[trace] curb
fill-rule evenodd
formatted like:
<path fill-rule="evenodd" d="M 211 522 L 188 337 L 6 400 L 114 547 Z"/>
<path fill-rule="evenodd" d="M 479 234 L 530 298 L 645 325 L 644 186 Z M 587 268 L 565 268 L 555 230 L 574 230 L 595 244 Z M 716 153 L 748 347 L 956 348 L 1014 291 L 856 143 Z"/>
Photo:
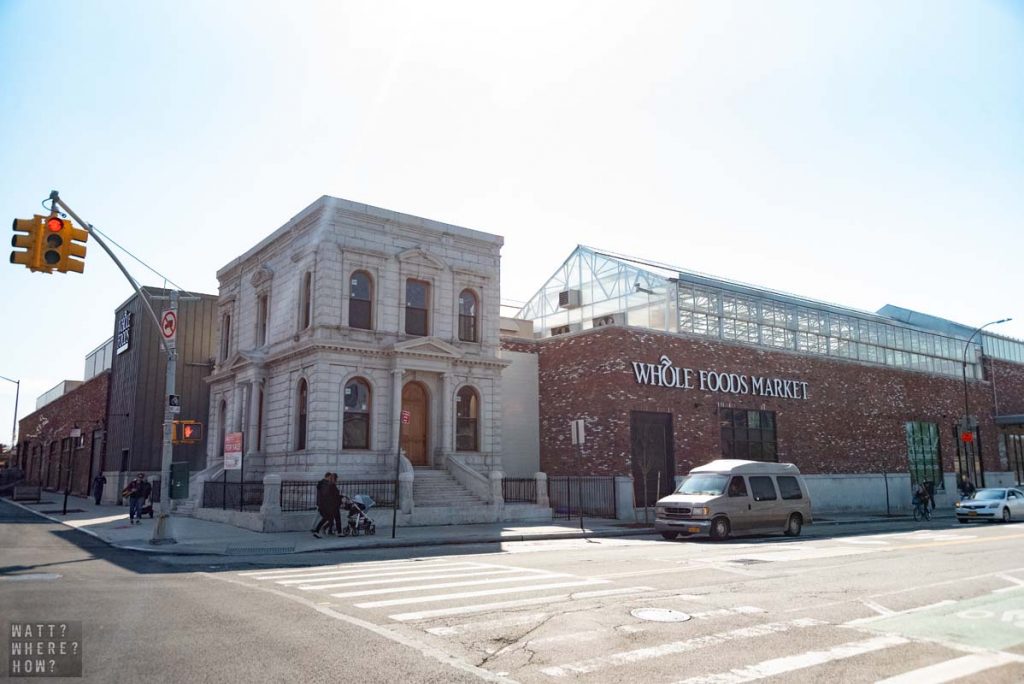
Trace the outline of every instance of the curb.
<path fill-rule="evenodd" d="M 452 539 L 420 540 L 382 539 L 373 543 L 297 550 L 283 554 L 265 554 L 269 555 L 292 555 L 332 551 L 460 545 L 470 545 L 474 544 L 586 538 L 608 538 L 657 534 L 652 528 L 632 528 L 620 530 L 606 530 L 592 531 L 585 533 L 581 531 L 506 536 L 486 535 Z M 33 509 L 18 502 L 5 498 L 4 501 L 40 517 L 96 539 L 116 549 L 150 554 L 188 556 L 221 556 L 230 557 L 241 556 L 222 550 L 180 550 L 172 545 L 152 547 L 139 546 L 134 543 L 118 543 L 107 539 L 92 530 L 71 526 L 65 521 Z"/>

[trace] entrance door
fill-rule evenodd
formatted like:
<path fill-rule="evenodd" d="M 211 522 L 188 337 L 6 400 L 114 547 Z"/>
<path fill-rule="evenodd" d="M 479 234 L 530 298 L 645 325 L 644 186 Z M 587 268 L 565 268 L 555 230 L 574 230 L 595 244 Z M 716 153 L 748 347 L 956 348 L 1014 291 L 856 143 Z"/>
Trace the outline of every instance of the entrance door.
<path fill-rule="evenodd" d="M 1015 482 L 1019 484 L 1024 483 L 1024 429 L 1016 425 L 1013 429 L 1003 429 L 1007 458 L 1010 471 L 1014 473 L 1016 478 Z"/>
<path fill-rule="evenodd" d="M 653 506 L 658 499 L 674 491 L 675 464 L 672 443 L 672 414 L 634 411 L 631 415 L 631 467 L 634 480 L 634 499 L 637 507 Z"/>
<path fill-rule="evenodd" d="M 402 393 L 402 410 L 410 412 L 410 422 L 401 426 L 401 447 L 412 464 L 422 466 L 429 465 L 427 445 L 427 430 L 429 414 L 426 388 L 418 382 L 410 382 L 404 386 Z"/>
<path fill-rule="evenodd" d="M 958 480 L 961 475 L 966 475 L 971 482 L 978 488 L 985 487 L 985 472 L 982 457 L 980 427 L 974 427 L 970 434 L 970 442 L 964 442 L 959 422 L 953 424 L 953 431 L 957 446 L 957 474 Z"/>

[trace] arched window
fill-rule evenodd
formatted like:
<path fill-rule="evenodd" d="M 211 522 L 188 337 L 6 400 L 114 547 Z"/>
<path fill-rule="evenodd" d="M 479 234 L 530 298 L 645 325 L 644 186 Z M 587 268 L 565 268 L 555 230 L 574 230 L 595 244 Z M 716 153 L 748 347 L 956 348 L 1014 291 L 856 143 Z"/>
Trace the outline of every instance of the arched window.
<path fill-rule="evenodd" d="M 305 272 L 303 279 L 300 297 L 300 306 L 299 329 L 304 330 L 310 327 L 312 320 L 312 274 L 309 272 Z"/>
<path fill-rule="evenodd" d="M 344 407 L 342 449 L 370 449 L 370 388 L 363 379 L 352 379 L 345 385 L 343 405 Z"/>
<path fill-rule="evenodd" d="M 297 416 L 296 437 L 295 446 L 296 450 L 302 450 L 306 449 L 307 427 L 308 393 L 308 386 L 305 379 L 301 379 L 298 386 L 297 407 Z"/>
<path fill-rule="evenodd" d="M 262 449 L 262 437 L 264 417 L 264 408 L 265 397 L 263 385 L 261 383 L 258 390 L 257 418 L 256 437 L 256 450 L 259 451 Z"/>
<path fill-rule="evenodd" d="M 473 291 L 466 289 L 461 292 L 459 296 L 459 341 L 478 342 L 477 329 L 477 299 L 476 295 Z"/>
<path fill-rule="evenodd" d="M 349 327 L 370 330 L 372 329 L 372 310 L 373 290 L 372 281 L 368 273 L 364 271 L 355 271 L 352 275 L 350 280 Z"/>
<path fill-rule="evenodd" d="M 471 387 L 465 386 L 458 391 L 456 398 L 456 451 L 479 451 L 479 431 L 478 427 L 479 399 L 475 390 Z"/>

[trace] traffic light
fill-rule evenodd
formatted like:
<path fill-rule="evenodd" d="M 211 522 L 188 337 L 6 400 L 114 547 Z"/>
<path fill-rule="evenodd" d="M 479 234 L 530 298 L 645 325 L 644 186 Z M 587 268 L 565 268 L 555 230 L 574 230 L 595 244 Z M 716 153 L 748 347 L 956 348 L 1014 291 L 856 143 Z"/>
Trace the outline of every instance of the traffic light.
<path fill-rule="evenodd" d="M 42 259 L 43 216 L 36 215 L 31 219 L 14 219 L 12 227 L 15 234 L 11 241 L 12 246 L 22 251 L 12 251 L 10 255 L 10 262 L 14 264 L 21 264 L 34 271 L 50 272 L 50 268 L 44 266 Z"/>
<path fill-rule="evenodd" d="M 176 444 L 194 444 L 202 441 L 202 423 L 196 421 L 186 420 L 184 421 L 174 421 L 174 428 L 172 442 Z"/>
<path fill-rule="evenodd" d="M 86 254 L 86 248 L 83 243 L 88 240 L 88 232 L 82 229 L 75 228 L 70 220 L 62 219 L 54 214 L 46 218 L 43 243 L 43 262 L 61 273 L 72 271 L 80 273 L 84 271 L 84 258 Z"/>

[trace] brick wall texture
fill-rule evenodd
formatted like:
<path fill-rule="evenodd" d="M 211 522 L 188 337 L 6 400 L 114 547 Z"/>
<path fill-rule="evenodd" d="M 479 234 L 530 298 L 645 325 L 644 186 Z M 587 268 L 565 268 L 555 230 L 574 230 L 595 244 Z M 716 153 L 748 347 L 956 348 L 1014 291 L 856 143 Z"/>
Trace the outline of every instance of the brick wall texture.
<path fill-rule="evenodd" d="M 77 388 L 22 419 L 19 423 L 19 441 L 24 468 L 30 483 L 42 483 L 44 487 L 61 490 L 66 486 L 68 474 L 73 473 L 72 492 L 86 495 L 94 473 L 103 469 L 104 445 L 103 434 L 107 412 L 110 371 L 108 370 L 90 379 Z M 71 453 L 68 449 L 66 440 L 75 426 L 81 429 L 82 440 Z M 74 469 L 70 468 L 73 457 Z"/>
<path fill-rule="evenodd" d="M 611 326 L 538 342 L 540 403 L 540 468 L 551 475 L 576 473 L 569 421 L 584 418 L 587 438 L 582 451 L 583 473 L 601 475 L 630 475 L 630 417 L 632 411 L 671 413 L 676 475 L 721 456 L 719 412 L 721 407 L 775 411 L 779 460 L 796 464 L 807 474 L 908 472 L 905 423 L 912 420 L 938 424 L 943 471 L 953 472 L 957 450 L 953 426 L 964 414 L 963 380 L 804 354 L 766 350 L 747 346 Z M 982 451 L 986 470 L 1000 470 L 993 413 L 996 400 L 999 414 L 1024 413 L 1024 366 L 989 360 L 985 382 L 968 381 L 969 411 L 980 419 Z M 807 400 L 700 390 L 697 373 L 702 370 L 791 380 L 806 384 Z M 693 368 L 692 389 L 638 384 L 631 362 L 657 364 L 664 354 L 675 367 Z M 789 394 L 803 394 L 793 385 Z"/>

